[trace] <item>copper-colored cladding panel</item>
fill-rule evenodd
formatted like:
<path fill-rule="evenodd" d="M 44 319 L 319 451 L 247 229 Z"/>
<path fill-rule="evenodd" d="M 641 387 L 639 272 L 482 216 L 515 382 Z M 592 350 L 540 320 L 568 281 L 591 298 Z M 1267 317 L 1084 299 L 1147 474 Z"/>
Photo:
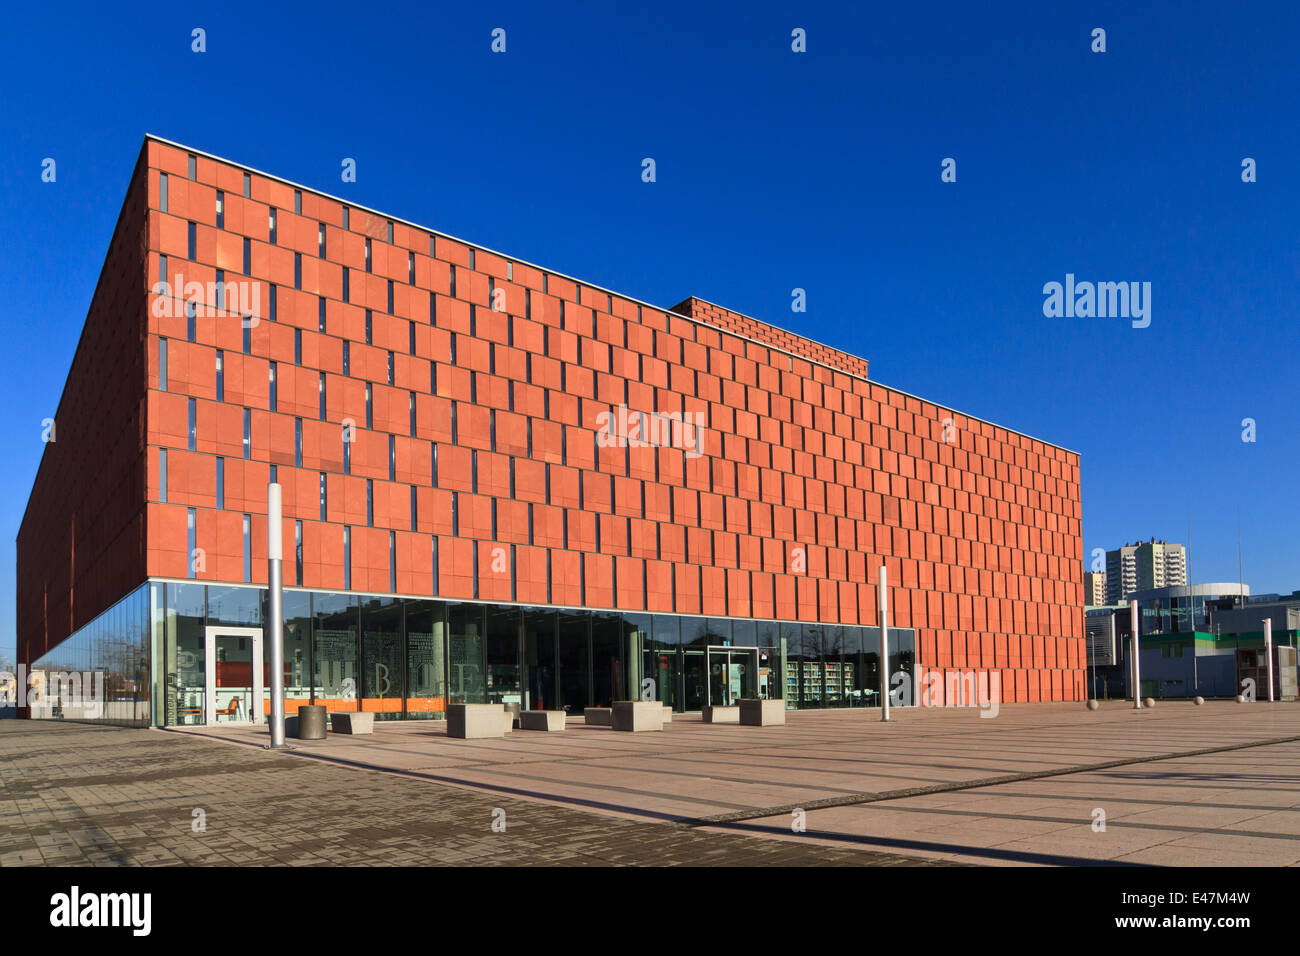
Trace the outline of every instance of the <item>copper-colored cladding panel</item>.
<path fill-rule="evenodd" d="M 264 489 L 272 463 L 285 490 L 285 526 L 303 522 L 303 586 L 338 590 L 345 582 L 343 525 L 352 525 L 350 580 L 353 590 L 389 591 L 389 531 L 395 532 L 397 592 L 431 595 L 436 568 L 439 597 L 875 625 L 875 570 L 884 562 L 894 585 L 893 624 L 916 629 L 921 668 L 998 670 L 1004 700 L 1074 700 L 1084 693 L 1079 456 L 868 381 L 866 361 L 693 297 L 664 312 L 394 221 L 352 207 L 345 230 L 342 202 L 303 190 L 301 215 L 294 215 L 294 187 L 254 172 L 244 199 L 243 169 L 201 156 L 191 183 L 186 150 L 148 139 L 134 176 L 58 414 L 58 443 L 47 448 L 19 538 L 19 657 L 32 660 L 149 576 L 185 577 L 185 508 L 197 508 L 197 545 L 208 554 L 201 580 L 242 581 L 242 514 L 254 515 L 253 582 L 264 583 Z M 258 283 L 261 313 L 246 355 L 237 314 L 200 318 L 190 344 L 184 317 L 153 316 L 148 305 L 161 254 L 186 280 Z M 596 441 L 602 415 L 624 405 L 636 412 L 694 412 L 706 422 L 696 456 L 677 447 L 603 447 Z M 225 512 L 215 511 L 215 458 L 225 456 Z M 169 450 L 168 504 L 159 501 L 158 449 Z M 159 337 L 169 339 L 167 391 L 158 391 Z M 343 473 L 343 419 L 356 423 L 348 476 Z M 197 399 L 197 446 L 188 453 L 187 398 Z M 224 403 L 216 402 L 215 356 L 224 350 Z M 252 410 L 251 456 L 243 460 L 243 408 Z M 321 522 L 317 482 L 328 473 L 327 521 Z M 216 190 L 225 190 L 225 229 L 216 228 Z M 159 172 L 169 175 L 168 211 L 160 211 Z M 302 418 L 302 469 L 295 467 L 295 423 Z M 196 262 L 187 261 L 189 221 L 196 223 Z M 270 408 L 270 362 L 278 369 L 276 412 Z M 373 528 L 367 526 L 366 479 L 373 480 Z M 319 415 L 319 373 L 326 375 L 326 420 Z M 268 243 L 270 208 L 277 209 L 276 244 Z M 270 284 L 276 284 L 277 321 L 269 322 Z M 326 257 L 318 258 L 319 224 L 325 223 Z M 371 383 L 371 428 L 366 428 L 366 382 Z M 301 366 L 295 365 L 295 329 L 301 329 Z M 301 255 L 301 289 L 295 289 L 295 253 Z M 241 273 L 246 236 L 252 275 Z"/>

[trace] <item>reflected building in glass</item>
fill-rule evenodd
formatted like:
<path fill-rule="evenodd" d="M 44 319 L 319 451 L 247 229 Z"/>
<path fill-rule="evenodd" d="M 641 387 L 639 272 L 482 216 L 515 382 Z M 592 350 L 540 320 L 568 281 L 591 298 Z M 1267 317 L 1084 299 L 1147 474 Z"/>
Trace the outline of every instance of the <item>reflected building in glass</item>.
<path fill-rule="evenodd" d="M 273 480 L 284 488 L 286 712 L 308 702 L 393 719 L 441 719 L 449 702 L 487 702 L 572 712 L 622 699 L 658 699 L 680 712 L 745 698 L 781 699 L 796 709 L 873 707 L 881 704 L 876 572 L 884 565 L 893 591 L 886 682 L 906 706 L 925 671 L 1000 670 L 1005 701 L 1081 698 L 1084 670 L 1078 454 L 868 380 L 867 361 L 694 297 L 665 310 L 177 144 L 148 137 L 141 150 L 57 413 L 58 441 L 47 444 L 18 537 L 18 648 L 20 662 L 46 670 L 97 669 L 107 674 L 105 719 L 156 726 L 262 721 L 269 709 L 265 488 Z"/>

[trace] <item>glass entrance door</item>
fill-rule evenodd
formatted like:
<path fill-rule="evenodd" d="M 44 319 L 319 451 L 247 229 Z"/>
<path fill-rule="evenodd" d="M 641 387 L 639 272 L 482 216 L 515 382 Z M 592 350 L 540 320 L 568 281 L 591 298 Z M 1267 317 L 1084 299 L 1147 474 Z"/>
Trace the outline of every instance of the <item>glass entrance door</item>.
<path fill-rule="evenodd" d="M 232 723 L 259 723 L 263 721 L 267 704 L 262 647 L 262 629 L 256 628 L 209 626 L 205 632 L 206 684 L 205 723 L 209 725 Z"/>
<path fill-rule="evenodd" d="M 757 697 L 756 682 L 758 672 L 756 648 L 718 647 L 712 646 L 707 649 L 708 703 L 714 706 L 735 706 L 740 699 L 753 699 Z"/>

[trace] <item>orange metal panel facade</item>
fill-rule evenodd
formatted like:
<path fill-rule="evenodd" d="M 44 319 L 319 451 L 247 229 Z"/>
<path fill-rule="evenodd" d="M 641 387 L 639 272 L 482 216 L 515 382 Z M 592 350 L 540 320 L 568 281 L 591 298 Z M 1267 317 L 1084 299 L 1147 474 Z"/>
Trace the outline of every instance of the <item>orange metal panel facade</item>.
<path fill-rule="evenodd" d="M 251 582 L 265 584 L 265 486 L 274 464 L 283 487 L 287 541 L 302 521 L 303 567 L 286 560 L 286 584 L 309 587 L 441 597 L 875 625 L 876 573 L 884 563 L 894 588 L 891 623 L 915 629 L 921 671 L 999 671 L 1003 700 L 1080 700 L 1084 675 L 1079 458 L 1076 454 L 868 381 L 866 361 L 692 297 L 665 312 L 204 156 L 174 146 L 149 139 L 142 154 L 59 412 L 59 442 L 47 450 L 19 537 L 19 658 L 30 662 L 145 578 L 187 576 L 186 509 L 196 509 L 195 545 L 206 555 L 198 580 L 244 582 L 242 515 L 253 515 Z M 256 291 L 256 325 L 208 300 L 190 325 L 182 302 L 160 303 L 153 286 L 161 276 L 213 284 L 219 272 L 241 292 Z M 678 416 L 678 433 L 661 417 L 666 444 L 606 446 L 600 426 L 619 420 L 619 409 Z M 682 447 L 681 417 L 700 421 L 698 455 Z M 216 458 L 223 458 L 224 511 L 216 508 Z M 161 500 L 160 453 L 168 456 L 167 502 Z M 344 568 L 343 527 L 350 526 L 351 568 Z M 167 350 L 166 389 L 160 377 L 163 339 Z"/>

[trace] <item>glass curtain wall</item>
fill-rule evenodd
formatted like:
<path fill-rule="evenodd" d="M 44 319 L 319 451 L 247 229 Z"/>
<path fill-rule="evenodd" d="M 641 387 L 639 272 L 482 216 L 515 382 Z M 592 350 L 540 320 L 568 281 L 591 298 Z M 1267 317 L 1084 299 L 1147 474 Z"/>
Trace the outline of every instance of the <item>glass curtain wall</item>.
<path fill-rule="evenodd" d="M 655 699 L 680 712 L 700 709 L 708 699 L 712 665 L 725 667 L 729 690 L 720 697 L 751 696 L 786 700 L 788 708 L 879 706 L 878 629 L 849 626 L 546 608 L 289 590 L 285 592 L 285 659 L 286 713 L 292 717 L 300 705 L 318 702 L 331 710 L 370 711 L 380 719 L 442 719 L 448 702 L 501 703 L 581 714 L 584 708 L 629 699 Z M 267 596 L 260 588 L 163 582 L 143 586 L 40 661 L 45 665 L 104 667 L 106 695 L 117 720 L 174 725 L 203 724 L 207 719 L 207 635 L 223 628 L 263 628 Z M 910 703 L 915 662 L 915 632 L 896 628 L 890 630 L 889 664 L 895 705 Z M 224 650 L 228 672 L 239 635 Z M 270 691 L 269 665 L 263 660 L 264 688 Z"/>

